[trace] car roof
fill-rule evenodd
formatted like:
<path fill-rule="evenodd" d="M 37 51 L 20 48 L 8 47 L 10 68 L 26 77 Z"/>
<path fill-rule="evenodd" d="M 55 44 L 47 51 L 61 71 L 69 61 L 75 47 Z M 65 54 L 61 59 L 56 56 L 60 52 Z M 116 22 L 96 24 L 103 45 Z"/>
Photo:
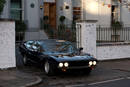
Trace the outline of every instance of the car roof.
<path fill-rule="evenodd" d="M 45 39 L 41 40 L 29 40 L 24 42 L 33 41 L 38 41 L 41 42 L 39 41 L 48 42 L 66 42 L 66 40 L 62 40 L 54 39 Z"/>

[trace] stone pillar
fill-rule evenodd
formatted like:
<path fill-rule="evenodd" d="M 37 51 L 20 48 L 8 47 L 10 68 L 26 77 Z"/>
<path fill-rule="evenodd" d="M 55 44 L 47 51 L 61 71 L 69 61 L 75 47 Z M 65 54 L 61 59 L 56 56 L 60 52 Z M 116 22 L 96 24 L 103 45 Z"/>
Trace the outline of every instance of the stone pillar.
<path fill-rule="evenodd" d="M 56 0 L 57 10 L 56 8 L 57 12 L 57 21 L 58 23 L 56 24 L 59 24 L 59 20 L 60 16 L 65 16 L 66 17 L 65 24 L 70 25 L 72 24 L 73 16 L 72 8 L 73 10 L 72 6 L 73 8 L 72 3 L 72 1 L 70 0 Z"/>
<path fill-rule="evenodd" d="M 9 68 L 16 67 L 16 63 L 15 52 L 15 22 L 13 21 L 7 21 L 3 20 L 1 21 L 0 19 L 0 69 L 5 68 Z"/>
<path fill-rule="evenodd" d="M 96 56 L 96 22 L 98 21 L 93 20 L 89 20 L 87 21 L 81 21 L 77 23 L 76 24 L 76 30 L 77 34 L 76 32 L 77 38 L 77 45 L 78 49 L 79 47 L 83 47 L 83 52 L 92 54 L 92 56 L 93 54 L 95 58 Z"/>
<path fill-rule="evenodd" d="M 36 30 L 40 29 L 40 11 L 39 0 L 25 0 L 24 3 L 24 16 L 25 14 L 24 19 L 28 26 L 27 26 L 30 32 L 31 31 L 38 31 Z"/>

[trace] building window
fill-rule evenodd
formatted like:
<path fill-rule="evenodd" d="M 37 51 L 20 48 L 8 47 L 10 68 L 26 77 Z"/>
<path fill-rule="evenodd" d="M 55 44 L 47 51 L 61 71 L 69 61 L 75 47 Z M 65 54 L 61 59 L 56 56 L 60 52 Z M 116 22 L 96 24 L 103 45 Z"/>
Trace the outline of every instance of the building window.
<path fill-rule="evenodd" d="M 11 10 L 10 15 L 11 19 L 18 20 L 22 20 L 22 0 L 11 0 L 11 8 L 10 12 Z"/>
<path fill-rule="evenodd" d="M 118 20 L 118 6 L 114 5 L 112 7 L 112 23 L 115 22 L 119 21 Z"/>
<path fill-rule="evenodd" d="M 73 20 L 76 21 L 81 19 L 81 8 L 79 7 L 73 7 Z"/>
<path fill-rule="evenodd" d="M 69 9 L 69 6 L 65 6 L 65 9 Z"/>

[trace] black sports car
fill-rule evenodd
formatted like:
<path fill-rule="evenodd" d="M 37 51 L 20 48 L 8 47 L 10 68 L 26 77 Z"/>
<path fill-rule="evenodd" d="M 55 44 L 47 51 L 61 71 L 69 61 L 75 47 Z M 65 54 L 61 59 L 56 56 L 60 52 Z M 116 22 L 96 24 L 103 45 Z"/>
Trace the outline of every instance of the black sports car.
<path fill-rule="evenodd" d="M 29 41 L 23 42 L 20 46 L 20 51 L 23 56 L 23 63 L 26 64 L 28 63 L 28 61 L 32 63 L 36 63 L 41 65 L 42 67 L 43 65 L 44 70 L 47 75 L 54 75 L 55 72 L 59 70 L 64 71 L 64 72 L 68 70 L 75 69 L 75 70 L 82 69 L 87 71 L 87 73 L 90 73 L 92 69 L 96 66 L 97 62 L 97 61 L 92 55 L 85 53 L 82 52 L 83 48 L 81 48 L 77 49 L 71 42 L 62 40 L 46 39 L 48 40 L 41 40 Z"/>

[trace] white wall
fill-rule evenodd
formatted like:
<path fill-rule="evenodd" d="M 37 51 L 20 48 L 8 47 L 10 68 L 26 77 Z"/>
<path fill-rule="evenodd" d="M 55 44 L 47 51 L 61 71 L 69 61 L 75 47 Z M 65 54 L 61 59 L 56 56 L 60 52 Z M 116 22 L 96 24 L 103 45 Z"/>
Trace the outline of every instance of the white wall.
<path fill-rule="evenodd" d="M 95 58 L 96 56 L 96 25 L 95 21 L 82 21 L 78 23 L 76 23 L 77 30 L 76 28 L 76 30 L 77 34 L 76 32 L 77 40 L 77 42 L 79 42 L 77 45 L 77 47 L 83 47 L 83 52 L 92 54 L 92 56 L 93 54 Z"/>
<path fill-rule="evenodd" d="M 15 22 L 11 21 L 0 21 L 0 68 L 5 68 L 16 67 L 16 63 L 15 52 Z"/>
<path fill-rule="evenodd" d="M 126 27 L 130 27 L 130 11 L 127 7 L 126 9 L 126 6 L 122 6 L 121 11 L 121 20 Z"/>
<path fill-rule="evenodd" d="M 25 4 L 24 2 L 25 6 L 24 4 L 25 8 L 24 6 L 25 14 L 25 19 L 28 25 L 28 27 L 30 31 L 34 31 L 40 28 L 40 12 L 39 1 L 37 0 L 25 0 Z M 34 4 L 34 8 L 31 8 L 31 4 L 33 3 Z"/>
<path fill-rule="evenodd" d="M 82 20 L 98 20 L 97 25 L 108 26 L 110 26 L 111 20 L 111 7 L 108 7 L 108 4 L 111 4 L 111 0 L 104 0 L 106 1 L 100 0 L 82 0 L 82 9 L 83 11 Z M 103 2 L 105 2 L 104 4 L 103 6 Z"/>
<path fill-rule="evenodd" d="M 83 11 L 84 11 L 83 15 L 83 19 L 86 20 L 98 20 L 98 10 L 99 12 L 98 6 L 98 2 L 97 2 L 94 0 L 82 0 Z"/>
<path fill-rule="evenodd" d="M 96 23 L 89 21 L 85 22 L 87 21 L 82 21 L 84 22 L 80 22 L 76 24 L 76 29 L 77 33 L 76 31 L 77 41 L 77 47 L 83 47 L 84 50 L 82 50 L 86 53 L 89 53 L 93 55 L 99 60 L 104 60 L 115 59 L 126 58 L 130 58 L 130 44 L 127 42 L 110 43 L 109 44 L 111 45 L 106 45 L 106 43 L 103 45 L 103 43 L 99 45 L 102 45 L 102 46 L 96 46 Z"/>
<path fill-rule="evenodd" d="M 99 10 L 98 15 L 99 15 L 97 25 L 106 26 L 104 27 L 109 27 L 111 24 L 111 7 L 108 7 L 108 4 L 111 4 L 111 0 L 105 0 L 104 6 L 102 0 L 99 0 L 98 5 Z"/>
<path fill-rule="evenodd" d="M 97 46 L 96 53 L 97 51 L 97 58 L 98 60 L 102 60 L 115 59 L 126 58 L 130 58 L 130 45 L 118 45 L 116 46 Z"/>
<path fill-rule="evenodd" d="M 61 10 L 63 7 L 63 1 L 61 0 L 56 0 L 56 17 L 57 25 L 61 24 L 60 23 L 59 20 L 60 16 L 61 16 L 65 15 L 63 14 L 63 10 Z"/>
<path fill-rule="evenodd" d="M 81 7 L 81 0 L 72 0 L 73 7 Z"/>
<path fill-rule="evenodd" d="M 72 8 L 72 1 L 70 0 L 57 0 L 56 4 L 57 6 L 57 24 L 59 24 L 59 20 L 60 16 L 65 16 L 66 17 L 65 24 L 70 25 L 72 24 L 73 17 Z M 69 6 L 69 9 L 65 9 L 65 6 Z M 61 9 L 62 9 L 62 10 L 61 11 Z"/>

